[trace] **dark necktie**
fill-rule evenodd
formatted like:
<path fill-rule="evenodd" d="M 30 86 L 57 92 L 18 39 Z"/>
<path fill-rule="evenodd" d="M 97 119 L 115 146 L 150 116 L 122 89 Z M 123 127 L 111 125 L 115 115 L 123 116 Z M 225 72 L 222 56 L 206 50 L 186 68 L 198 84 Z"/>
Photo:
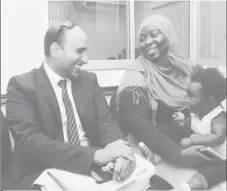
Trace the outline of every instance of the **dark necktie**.
<path fill-rule="evenodd" d="M 73 110 L 72 104 L 68 95 L 67 88 L 67 81 L 65 80 L 60 80 L 58 84 L 62 89 L 62 97 L 64 104 L 67 117 L 67 129 L 68 143 L 72 144 L 73 145 L 79 145 L 80 141 L 79 140 L 79 136 L 76 121 L 75 116 Z"/>

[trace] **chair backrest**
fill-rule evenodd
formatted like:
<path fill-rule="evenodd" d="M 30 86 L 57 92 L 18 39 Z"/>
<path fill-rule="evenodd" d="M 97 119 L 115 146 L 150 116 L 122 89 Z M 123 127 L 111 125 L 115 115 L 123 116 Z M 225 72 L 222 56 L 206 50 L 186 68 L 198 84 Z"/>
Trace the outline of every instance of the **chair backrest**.
<path fill-rule="evenodd" d="M 1 172 L 2 176 L 6 175 L 8 171 L 11 164 L 12 158 L 12 149 L 11 145 L 10 134 L 8 129 L 7 122 L 1 110 L 0 112 L 0 126 L 1 138 L 0 136 L 1 142 Z"/>
<path fill-rule="evenodd" d="M 113 93 L 111 97 L 109 106 L 111 114 L 113 114 L 111 115 L 117 119 L 117 109 L 116 111 L 117 107 L 117 102 L 116 101 L 117 95 L 116 91 L 115 93 Z"/>

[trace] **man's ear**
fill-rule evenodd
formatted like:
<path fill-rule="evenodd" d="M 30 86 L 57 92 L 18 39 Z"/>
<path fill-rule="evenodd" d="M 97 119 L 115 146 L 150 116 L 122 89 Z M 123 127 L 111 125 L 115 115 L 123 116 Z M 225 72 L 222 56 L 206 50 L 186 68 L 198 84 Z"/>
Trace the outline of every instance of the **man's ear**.
<path fill-rule="evenodd" d="M 59 46 L 56 42 L 53 42 L 50 47 L 50 52 L 53 57 L 58 58 L 62 56 L 62 52 Z"/>

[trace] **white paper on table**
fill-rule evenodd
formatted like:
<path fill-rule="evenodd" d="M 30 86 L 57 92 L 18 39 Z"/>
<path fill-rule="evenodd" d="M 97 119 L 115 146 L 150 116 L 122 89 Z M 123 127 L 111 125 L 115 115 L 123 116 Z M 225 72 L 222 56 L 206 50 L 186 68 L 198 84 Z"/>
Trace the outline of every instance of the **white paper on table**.
<path fill-rule="evenodd" d="M 61 190 L 55 182 L 48 176 L 47 171 L 51 172 L 54 176 L 68 187 L 74 190 L 84 191 L 93 190 L 120 190 L 124 191 L 133 190 L 143 190 L 149 185 L 149 181 L 152 176 L 153 176 L 155 172 L 155 168 L 154 165 L 140 156 L 136 154 L 135 153 L 136 160 L 136 164 L 137 166 L 131 176 L 126 180 L 122 182 L 119 182 L 111 181 L 101 184 L 97 184 L 95 180 L 92 177 L 73 173 L 61 170 L 55 169 L 48 169 L 43 172 L 35 181 L 33 184 L 36 184 L 41 186 L 47 190 L 50 191 L 61 191 Z"/>

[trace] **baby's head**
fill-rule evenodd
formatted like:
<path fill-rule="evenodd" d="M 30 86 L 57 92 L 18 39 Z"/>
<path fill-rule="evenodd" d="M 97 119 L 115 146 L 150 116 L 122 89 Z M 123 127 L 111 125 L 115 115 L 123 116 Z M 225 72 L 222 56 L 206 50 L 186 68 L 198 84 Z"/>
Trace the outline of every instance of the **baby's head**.
<path fill-rule="evenodd" d="M 190 96 L 190 108 L 191 112 L 196 113 L 200 114 L 198 115 L 203 115 L 207 113 L 212 109 L 217 106 L 220 102 L 226 98 L 226 80 L 222 74 L 215 68 L 206 68 L 208 69 L 204 69 L 200 70 L 194 74 L 191 78 L 191 82 L 189 84 L 187 88 L 188 95 Z"/>

